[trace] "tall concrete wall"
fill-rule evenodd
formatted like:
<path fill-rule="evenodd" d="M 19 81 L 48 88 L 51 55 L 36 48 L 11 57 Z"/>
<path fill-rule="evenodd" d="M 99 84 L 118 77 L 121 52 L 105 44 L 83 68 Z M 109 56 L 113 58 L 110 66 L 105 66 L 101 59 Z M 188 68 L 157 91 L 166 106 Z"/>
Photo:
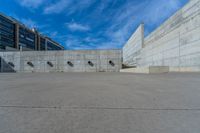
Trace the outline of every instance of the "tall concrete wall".
<path fill-rule="evenodd" d="M 131 37 L 123 48 L 123 61 L 124 65 L 129 66 L 137 66 L 137 61 L 140 57 L 137 56 L 140 55 L 140 50 L 142 49 L 144 41 L 144 26 L 142 23 L 137 29 L 136 31 Z"/>
<path fill-rule="evenodd" d="M 92 50 L 90 51 L 38 51 L 16 52 L 0 52 L 1 62 L 1 69 L 0 71 L 5 72 L 10 72 L 14 71 L 19 72 L 117 72 L 120 70 L 121 66 L 121 50 Z"/>
<path fill-rule="evenodd" d="M 170 71 L 200 71 L 200 0 L 192 0 L 175 14 L 166 21 L 166 22 L 144 39 L 144 46 L 136 56 L 141 57 L 137 61 L 137 67 L 160 66 L 170 66 Z M 141 38 L 145 35 L 142 34 L 140 38 Z M 136 45 L 136 43 L 131 45 Z M 123 49 L 123 53 L 125 52 Z M 134 58 L 136 57 L 131 57 Z"/>

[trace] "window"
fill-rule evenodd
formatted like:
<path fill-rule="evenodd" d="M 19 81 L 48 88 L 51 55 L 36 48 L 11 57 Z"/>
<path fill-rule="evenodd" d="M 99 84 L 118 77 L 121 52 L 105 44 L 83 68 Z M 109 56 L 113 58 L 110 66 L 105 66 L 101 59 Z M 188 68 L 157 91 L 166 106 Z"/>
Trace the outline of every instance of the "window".
<path fill-rule="evenodd" d="M 35 50 L 35 34 L 28 30 L 23 27 L 20 27 L 19 30 L 19 42 L 21 46 Z"/>

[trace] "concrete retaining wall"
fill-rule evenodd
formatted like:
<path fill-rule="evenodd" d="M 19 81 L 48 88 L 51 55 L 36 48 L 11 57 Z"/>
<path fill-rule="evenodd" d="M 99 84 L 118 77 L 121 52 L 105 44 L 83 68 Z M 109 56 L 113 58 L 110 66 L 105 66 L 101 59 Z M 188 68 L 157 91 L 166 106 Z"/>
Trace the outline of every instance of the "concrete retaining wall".
<path fill-rule="evenodd" d="M 192 0 L 175 14 L 166 21 L 166 22 L 144 39 L 143 44 L 141 44 L 145 47 L 137 52 L 133 52 L 137 54 L 133 56 L 132 55 L 132 59 L 139 56 L 139 57 L 136 63 L 134 61 L 133 63 L 137 64 L 137 67 L 160 66 L 169 66 L 171 71 L 196 71 L 200 71 L 200 0 Z M 138 44 L 132 41 L 132 45 L 136 45 Z M 139 38 L 143 38 L 144 34 L 142 34 Z M 134 34 L 136 38 L 139 35 Z M 123 51 L 123 53 L 127 51 Z"/>
<path fill-rule="evenodd" d="M 121 68 L 121 50 L 93 50 L 89 51 L 38 51 L 16 52 L 0 52 L 1 62 L 1 72 L 9 72 L 13 71 L 20 72 L 118 72 Z"/>
<path fill-rule="evenodd" d="M 128 41 L 126 45 L 123 48 L 123 61 L 124 65 L 129 66 L 137 66 L 137 60 L 141 58 L 139 57 L 140 53 L 141 48 L 142 49 L 144 42 L 144 26 L 145 25 L 141 24 L 136 31 L 131 37 Z"/>

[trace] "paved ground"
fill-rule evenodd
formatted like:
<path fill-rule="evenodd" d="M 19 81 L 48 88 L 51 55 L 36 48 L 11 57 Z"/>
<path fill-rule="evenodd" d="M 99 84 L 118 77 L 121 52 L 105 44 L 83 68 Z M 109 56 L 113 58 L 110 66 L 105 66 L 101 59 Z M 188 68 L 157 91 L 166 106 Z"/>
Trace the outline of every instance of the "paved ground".
<path fill-rule="evenodd" d="M 150 75 L 134 74 L 112 73 L 35 73 L 31 74 L 0 74 L 0 133 L 199 133 L 200 129 L 200 74 L 166 74 Z"/>

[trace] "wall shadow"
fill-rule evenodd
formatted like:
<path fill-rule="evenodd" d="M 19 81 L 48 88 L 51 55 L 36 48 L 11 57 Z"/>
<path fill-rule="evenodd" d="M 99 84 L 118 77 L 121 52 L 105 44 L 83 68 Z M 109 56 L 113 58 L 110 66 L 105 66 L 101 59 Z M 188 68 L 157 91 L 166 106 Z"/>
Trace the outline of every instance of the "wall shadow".
<path fill-rule="evenodd" d="M 0 59 L 0 73 L 16 73 L 16 71 L 14 69 L 15 65 L 11 62 L 6 62 L 1 56 Z"/>

